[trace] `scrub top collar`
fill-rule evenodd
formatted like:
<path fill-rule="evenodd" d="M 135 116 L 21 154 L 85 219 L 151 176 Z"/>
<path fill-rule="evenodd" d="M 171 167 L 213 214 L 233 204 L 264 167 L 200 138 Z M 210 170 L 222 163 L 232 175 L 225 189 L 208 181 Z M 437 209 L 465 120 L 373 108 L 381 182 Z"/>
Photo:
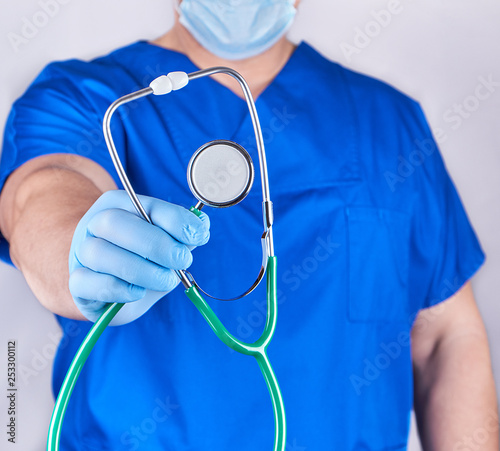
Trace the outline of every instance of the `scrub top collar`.
<path fill-rule="evenodd" d="M 254 100 L 257 103 L 261 97 L 265 97 L 268 91 L 272 91 L 275 85 L 281 85 L 290 72 L 294 73 L 293 70 L 300 62 L 303 56 L 307 51 L 313 49 L 306 43 L 302 40 L 296 47 L 281 69 L 268 85 Z M 135 42 L 135 46 L 143 47 L 147 51 L 151 51 L 156 52 L 161 55 L 162 59 L 170 55 L 174 54 L 179 58 L 183 60 L 185 64 L 184 69 L 187 72 L 192 72 L 200 70 L 200 67 L 195 64 L 187 55 L 178 51 L 166 48 L 145 40 Z M 213 86 L 217 86 L 219 90 L 226 91 L 246 105 L 246 101 L 238 95 L 212 77 L 207 77 Z M 227 67 L 232 67 L 229 63 Z"/>

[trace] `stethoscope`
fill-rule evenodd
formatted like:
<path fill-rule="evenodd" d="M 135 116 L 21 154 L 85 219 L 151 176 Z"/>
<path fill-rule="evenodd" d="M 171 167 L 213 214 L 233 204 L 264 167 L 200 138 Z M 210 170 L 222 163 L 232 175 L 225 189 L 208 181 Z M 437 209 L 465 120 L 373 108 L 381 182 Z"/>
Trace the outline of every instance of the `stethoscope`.
<path fill-rule="evenodd" d="M 194 278 L 189 272 L 181 270 L 175 272 L 184 286 L 186 295 L 193 303 L 222 342 L 237 352 L 255 357 L 264 377 L 272 400 L 275 422 L 274 451 L 284 451 L 286 442 L 286 423 L 283 401 L 276 377 L 269 361 L 266 351 L 274 333 L 277 319 L 276 271 L 277 259 L 274 254 L 273 231 L 273 210 L 270 198 L 265 149 L 260 124 L 252 94 L 244 78 L 235 70 L 225 67 L 213 67 L 188 74 L 184 72 L 173 72 L 159 77 L 152 81 L 148 87 L 124 96 L 112 103 L 104 115 L 103 132 L 110 155 L 121 182 L 138 213 L 145 221 L 152 222 L 134 190 L 122 165 L 112 137 L 110 125 L 112 116 L 120 106 L 151 94 L 163 95 L 185 87 L 191 80 L 220 73 L 230 75 L 239 82 L 247 103 L 255 133 L 259 160 L 263 201 L 262 206 L 264 229 L 261 239 L 262 251 L 262 265 L 256 280 L 249 289 L 240 295 L 227 300 L 237 300 L 251 293 L 259 284 L 267 272 L 267 318 L 263 333 L 254 343 L 246 343 L 231 335 L 202 296 L 201 292 L 215 299 L 221 299 L 208 294 L 199 287 Z M 216 140 L 203 145 L 193 154 L 187 169 L 188 185 L 198 202 L 190 210 L 199 216 L 204 205 L 218 208 L 229 207 L 242 201 L 251 189 L 254 178 L 254 169 L 251 157 L 243 147 L 236 143 L 225 140 Z M 69 400 L 78 377 L 92 349 L 104 330 L 125 304 L 114 303 L 109 305 L 92 327 L 79 348 L 64 379 L 55 404 L 48 432 L 47 451 L 59 451 L 61 428 Z"/>

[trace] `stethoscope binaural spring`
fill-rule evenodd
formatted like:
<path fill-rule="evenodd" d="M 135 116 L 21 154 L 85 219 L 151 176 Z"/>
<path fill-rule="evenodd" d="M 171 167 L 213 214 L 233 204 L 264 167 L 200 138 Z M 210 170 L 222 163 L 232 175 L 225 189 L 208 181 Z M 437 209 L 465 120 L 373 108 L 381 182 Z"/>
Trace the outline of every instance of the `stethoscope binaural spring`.
<path fill-rule="evenodd" d="M 188 74 L 184 72 L 173 72 L 156 78 L 148 87 L 122 97 L 113 102 L 106 112 L 103 122 L 103 132 L 110 155 L 122 184 L 138 213 L 145 221 L 152 222 L 134 190 L 122 165 L 112 137 L 110 125 L 111 117 L 120 106 L 151 94 L 163 95 L 185 87 L 191 80 L 220 73 L 230 75 L 239 82 L 248 106 L 256 138 L 262 189 L 262 206 L 264 230 L 261 238 L 262 254 L 262 265 L 256 280 L 249 289 L 242 294 L 228 300 L 240 299 L 253 291 L 267 274 L 267 318 L 263 333 L 254 343 L 246 343 L 230 334 L 201 295 L 200 291 L 213 298 L 219 299 L 206 293 L 198 286 L 190 273 L 182 270 L 175 271 L 185 288 L 185 293 L 197 308 L 215 333 L 226 345 L 237 352 L 255 357 L 262 372 L 272 400 L 275 422 L 274 451 L 284 451 L 286 440 L 286 421 L 282 397 L 276 377 L 268 359 L 266 351 L 275 331 L 277 316 L 276 270 L 277 260 L 274 253 L 273 230 L 273 210 L 270 198 L 266 158 L 263 137 L 254 101 L 247 83 L 239 73 L 227 67 L 213 67 Z M 188 185 L 198 202 L 189 210 L 199 215 L 204 205 L 219 208 L 229 207 L 243 200 L 251 189 L 254 178 L 254 168 L 249 153 L 239 144 L 225 140 L 214 140 L 199 148 L 192 156 L 187 171 Z M 60 435 L 64 416 L 71 394 L 85 362 L 101 334 L 124 305 L 120 303 L 114 303 L 109 305 L 90 330 L 76 354 L 65 377 L 56 401 L 49 428 L 47 446 L 48 451 L 59 451 Z"/>

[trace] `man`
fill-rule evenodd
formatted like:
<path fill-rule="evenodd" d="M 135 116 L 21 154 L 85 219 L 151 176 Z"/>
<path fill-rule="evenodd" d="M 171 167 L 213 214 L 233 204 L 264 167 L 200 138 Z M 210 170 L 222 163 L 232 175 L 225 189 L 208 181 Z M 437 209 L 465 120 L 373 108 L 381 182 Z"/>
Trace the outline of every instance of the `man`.
<path fill-rule="evenodd" d="M 425 450 L 499 449 L 493 432 L 485 443 L 474 443 L 474 433 L 496 417 L 496 400 L 486 334 L 468 281 L 485 259 L 417 103 L 387 85 L 329 62 L 303 42 L 296 49 L 284 36 L 296 12 L 291 2 L 182 0 L 174 28 L 153 43 L 138 42 L 92 62 L 72 61 L 49 65 L 14 107 L 7 126 L 0 171 L 0 226 L 13 260 L 42 304 L 57 315 L 63 329 L 76 320 L 95 320 L 107 302 L 127 302 L 119 326 L 107 330 L 83 371 L 72 398 L 64 424 L 62 449 L 139 449 L 242 450 L 271 449 L 274 425 L 266 388 L 254 363 L 225 349 L 176 285 L 172 269 L 188 268 L 209 291 L 229 298 L 247 286 L 259 262 L 260 205 L 256 186 L 243 205 L 224 211 L 209 211 L 212 234 L 208 243 L 208 216 L 199 219 L 175 204 L 188 206 L 193 202 L 183 175 L 192 152 L 211 139 L 227 138 L 243 144 L 256 159 L 251 123 L 238 87 L 230 78 L 201 79 L 166 98 L 149 98 L 130 106 L 113 125 L 115 140 L 135 189 L 143 196 L 154 226 L 139 220 L 120 186 L 99 131 L 106 107 L 117 98 L 143 86 L 152 67 L 163 73 L 220 65 L 232 66 L 246 78 L 255 97 L 266 138 L 271 187 L 274 203 L 280 310 L 276 335 L 268 351 L 283 392 L 287 415 L 289 449 L 404 450 L 413 398 Z M 230 305 L 212 304 L 224 323 L 248 342 L 259 335 L 265 320 L 265 289 L 260 286 L 253 297 Z M 57 393 L 70 360 L 91 324 L 82 321 L 80 334 L 56 357 L 53 387 Z M 400 164 L 410 165 L 413 171 L 398 173 Z M 201 246 L 190 254 L 187 245 Z"/>

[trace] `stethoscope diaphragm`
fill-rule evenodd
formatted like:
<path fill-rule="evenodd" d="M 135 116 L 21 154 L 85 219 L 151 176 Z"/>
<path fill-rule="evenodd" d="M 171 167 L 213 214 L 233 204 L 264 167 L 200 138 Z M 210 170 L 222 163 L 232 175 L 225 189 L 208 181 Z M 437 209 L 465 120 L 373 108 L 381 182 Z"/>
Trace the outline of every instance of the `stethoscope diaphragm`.
<path fill-rule="evenodd" d="M 190 189 L 198 201 L 205 205 L 218 208 L 228 207 L 235 205 L 244 199 L 252 187 L 254 179 L 254 168 L 252 160 L 247 151 L 240 145 L 234 142 L 226 140 L 214 140 L 203 145 L 192 156 L 187 169 L 187 178 Z"/>

